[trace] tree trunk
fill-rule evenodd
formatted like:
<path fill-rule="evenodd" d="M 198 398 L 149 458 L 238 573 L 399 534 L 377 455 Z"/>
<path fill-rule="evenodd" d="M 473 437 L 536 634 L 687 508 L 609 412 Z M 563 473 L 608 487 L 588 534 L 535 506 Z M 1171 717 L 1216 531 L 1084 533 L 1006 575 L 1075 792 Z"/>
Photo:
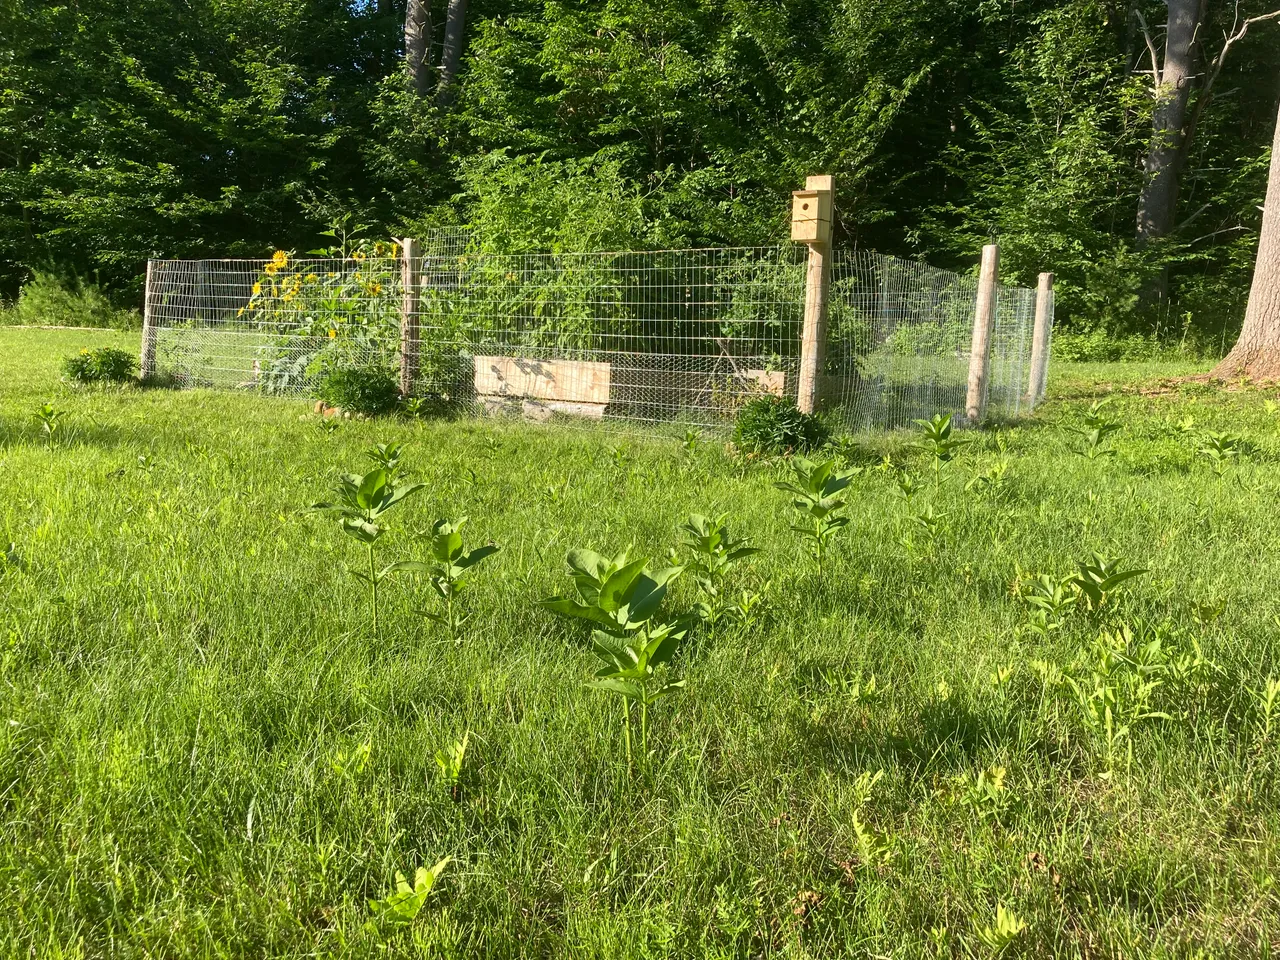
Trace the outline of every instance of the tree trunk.
<path fill-rule="evenodd" d="M 1196 72 L 1196 35 L 1204 16 L 1204 0 L 1168 0 L 1169 11 L 1163 64 L 1152 63 L 1156 84 L 1152 135 L 1144 163 L 1144 180 L 1139 200 L 1136 236 L 1139 248 L 1172 233 L 1178 198 L 1180 173 L 1188 143 L 1185 134 L 1189 99 Z M 1163 300 L 1167 297 L 1167 271 L 1163 270 L 1144 294 L 1144 301 Z"/>
<path fill-rule="evenodd" d="M 453 98 L 453 87 L 460 63 L 466 14 L 467 0 L 449 0 L 446 22 L 444 46 L 442 55 L 440 77 L 436 95 L 437 105 L 443 109 L 449 106 Z"/>
<path fill-rule="evenodd" d="M 431 72 L 430 48 L 432 28 L 430 10 L 430 0 L 407 0 L 404 30 L 405 55 L 409 89 L 420 97 L 425 95 L 428 90 Z"/>
<path fill-rule="evenodd" d="M 1252 284 L 1241 334 L 1232 350 L 1213 371 L 1213 377 L 1225 379 L 1243 374 L 1255 378 L 1280 379 L 1280 111 L 1275 128 L 1261 231 Z"/>

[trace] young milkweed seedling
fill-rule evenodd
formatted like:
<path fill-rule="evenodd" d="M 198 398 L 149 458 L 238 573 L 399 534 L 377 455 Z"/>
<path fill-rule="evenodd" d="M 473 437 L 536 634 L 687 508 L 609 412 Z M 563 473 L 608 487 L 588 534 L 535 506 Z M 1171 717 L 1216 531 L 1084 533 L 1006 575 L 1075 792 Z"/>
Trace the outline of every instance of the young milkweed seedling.
<path fill-rule="evenodd" d="M 1084 416 L 1085 428 L 1069 428 L 1083 438 L 1082 446 L 1074 452 L 1091 459 L 1115 455 L 1115 450 L 1106 446 L 1109 437 L 1121 429 L 1120 423 L 1106 415 L 1105 408 L 1111 403 L 1110 399 L 1094 402 Z"/>
<path fill-rule="evenodd" d="M 455 801 L 459 799 L 461 778 L 469 739 L 469 731 L 467 731 L 461 740 L 435 751 L 435 759 Z"/>
<path fill-rule="evenodd" d="M 314 504 L 312 509 L 337 513 L 342 532 L 364 546 L 367 553 L 367 574 L 352 570 L 354 575 L 368 586 L 374 636 L 381 639 L 378 609 L 378 587 L 388 575 L 420 567 L 412 562 L 396 562 L 379 569 L 375 566 L 375 546 L 386 530 L 384 515 L 407 497 L 421 490 L 426 485 L 419 483 L 400 485 L 384 467 L 377 467 L 364 475 L 344 474 L 336 487 L 337 501 Z"/>
<path fill-rule="evenodd" d="M 759 548 L 749 546 L 748 538 L 733 538 L 727 525 L 728 513 L 712 518 L 695 514 L 677 529 L 683 536 L 682 543 L 693 551 L 694 556 L 688 565 L 696 581 L 706 596 L 704 618 L 712 629 L 726 609 L 726 598 L 723 593 L 723 579 L 729 570 L 742 559 L 760 552 Z"/>
<path fill-rule="evenodd" d="M 928 420 L 918 419 L 914 422 L 921 427 L 922 439 L 916 446 L 924 451 L 931 457 L 934 477 L 934 495 L 936 499 L 939 487 L 941 467 L 955 459 L 961 449 L 971 441 L 955 435 L 951 415 L 938 414 Z"/>
<path fill-rule="evenodd" d="M 1240 436 L 1224 432 L 1208 431 L 1202 436 L 1198 451 L 1199 455 L 1209 460 L 1216 477 L 1220 480 L 1229 466 L 1243 455 L 1246 441 Z"/>
<path fill-rule="evenodd" d="M 452 858 L 446 857 L 430 868 L 420 867 L 416 871 L 412 887 L 401 872 L 395 873 L 395 890 L 382 900 L 369 900 L 369 906 L 373 916 L 364 926 L 366 933 L 384 939 L 412 923 L 422 909 L 437 879 Z"/>
<path fill-rule="evenodd" d="M 816 463 L 797 456 L 791 463 L 796 482 L 777 482 L 774 487 L 796 494 L 793 506 L 807 517 L 805 525 L 793 525 L 792 529 L 802 534 L 808 540 L 821 577 L 824 557 L 835 534 L 848 523 L 848 517 L 837 515 L 847 506 L 843 492 L 863 468 L 853 468 L 838 472 L 834 460 Z"/>
<path fill-rule="evenodd" d="M 587 549 L 570 550 L 567 560 L 578 598 L 555 596 L 538 602 L 541 607 L 564 616 L 586 620 L 598 626 L 592 633 L 593 650 L 603 663 L 588 687 L 619 695 L 622 699 L 624 732 L 628 765 L 632 762 L 631 716 L 633 705 L 640 707 L 640 744 L 644 755 L 648 757 L 647 722 L 650 705 L 684 684 L 682 680 L 671 680 L 657 671 L 674 657 L 685 634 L 685 625 L 653 623 L 671 581 L 685 569 L 678 566 L 650 572 L 647 559 L 631 560 L 625 550 L 610 559 Z"/>
<path fill-rule="evenodd" d="M 35 412 L 35 417 L 40 424 L 48 446 L 52 446 L 55 437 L 61 429 L 67 411 L 56 410 L 51 403 L 45 403 Z"/>
<path fill-rule="evenodd" d="M 469 519 L 464 517 L 454 523 L 441 519 L 432 526 L 430 545 L 432 560 L 430 564 L 411 562 L 403 565 L 402 569 L 426 573 L 429 578 L 429 583 L 443 605 L 444 611 L 440 614 L 423 611 L 424 615 L 447 628 L 451 639 L 456 644 L 461 642 L 459 630 L 467 618 L 458 614 L 455 601 L 464 588 L 463 576 L 467 570 L 496 553 L 500 549 L 495 543 L 465 551 L 461 531 Z"/>
<path fill-rule="evenodd" d="M 1091 612 L 1098 613 L 1124 582 L 1149 572 L 1145 569 L 1122 570 L 1123 558 L 1109 558 L 1102 554 L 1094 552 L 1089 559 L 1079 561 L 1077 565 L 1077 574 L 1070 579 L 1071 585 L 1077 589 Z"/>
<path fill-rule="evenodd" d="M 402 461 L 406 446 L 400 442 L 378 443 L 365 453 L 366 457 L 383 469 L 394 479 L 402 465 Z"/>

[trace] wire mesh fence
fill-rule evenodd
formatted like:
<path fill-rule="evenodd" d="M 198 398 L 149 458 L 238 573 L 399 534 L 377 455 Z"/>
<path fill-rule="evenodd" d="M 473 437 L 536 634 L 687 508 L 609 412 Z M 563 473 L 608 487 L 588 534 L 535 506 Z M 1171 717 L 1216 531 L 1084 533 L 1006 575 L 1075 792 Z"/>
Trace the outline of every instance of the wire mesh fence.
<path fill-rule="evenodd" d="M 797 396 L 805 301 L 805 250 L 794 246 L 626 252 L 495 254 L 478 251 L 465 231 L 449 231 L 424 238 L 408 270 L 397 249 L 338 258 L 247 260 L 154 261 L 148 273 L 148 334 L 153 339 L 156 373 L 177 385 L 253 389 L 276 394 L 312 394 L 331 371 L 352 369 L 397 374 L 409 393 L 453 406 L 543 419 L 560 416 L 712 428 L 730 424 L 741 406 L 757 395 Z M 916 417 L 963 412 L 977 284 L 973 278 L 869 252 L 840 252 L 833 258 L 824 359 L 817 387 L 821 405 L 844 430 L 906 426 Z M 1031 409 L 1043 386 L 1028 384 L 1035 295 L 1030 289 L 999 286 L 992 338 L 988 412 L 1011 417 Z"/>

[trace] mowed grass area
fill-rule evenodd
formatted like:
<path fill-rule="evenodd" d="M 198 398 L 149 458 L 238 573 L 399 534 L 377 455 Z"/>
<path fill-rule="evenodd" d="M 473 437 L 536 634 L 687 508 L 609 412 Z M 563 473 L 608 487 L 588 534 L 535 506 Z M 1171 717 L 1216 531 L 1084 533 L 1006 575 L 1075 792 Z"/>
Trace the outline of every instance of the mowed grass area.
<path fill-rule="evenodd" d="M 850 518 L 820 579 L 795 532 L 782 463 L 745 463 L 710 438 L 690 454 L 679 442 L 491 422 L 348 422 L 326 433 L 304 403 L 230 393 L 73 389 L 58 381 L 58 359 L 85 346 L 137 340 L 95 331 L 0 330 L 0 551 L 15 545 L 0 571 L 0 939 L 8 956 L 840 957 L 849 956 L 1269 956 L 1280 947 L 1280 701 L 1267 724 L 1265 681 L 1279 676 L 1280 422 L 1260 392 L 1152 384 L 1171 367 L 1056 370 L 1049 402 L 1032 422 L 982 434 L 945 469 L 936 502 L 928 461 L 897 435 L 844 451 L 868 469 L 852 486 Z M 616 701 L 583 685 L 596 667 L 585 626 L 557 619 L 534 601 L 570 589 L 563 556 L 575 545 L 663 559 L 688 514 L 723 512 L 764 551 L 732 574 L 731 589 L 761 594 L 756 620 L 694 633 L 675 668 L 688 684 L 653 709 L 650 758 L 627 769 Z M 346 570 L 364 560 L 329 516 L 308 511 L 375 441 L 407 441 L 407 477 L 428 486 L 391 515 L 384 559 L 425 559 L 422 532 L 437 518 L 469 516 L 468 540 L 503 547 L 473 573 L 461 646 L 417 612 L 429 604 L 427 586 L 404 577 L 383 593 L 383 641 L 373 639 L 361 586 Z M 1150 572 L 1125 583 L 1096 616 L 1076 606 L 1035 627 L 1034 575 L 1067 576 L 1095 549 Z M 367 927 L 370 900 L 447 855 L 453 858 L 414 924 L 385 943 Z M 1116 456 L 1088 459 L 1069 451 L 1081 413 L 1099 390 L 1115 387 Z M 1203 428 L 1240 433 L 1252 446 L 1221 478 L 1196 451 Z M 444 784 L 433 755 L 471 732 L 460 792 Z M 65 434 L 46 445 L 32 413 L 46 399 L 67 412 Z M 687 576 L 676 581 L 665 608 L 676 615 L 699 599 Z M 922 490 L 906 502 L 885 453 L 918 477 Z M 1006 460 L 1002 482 L 965 486 Z"/>

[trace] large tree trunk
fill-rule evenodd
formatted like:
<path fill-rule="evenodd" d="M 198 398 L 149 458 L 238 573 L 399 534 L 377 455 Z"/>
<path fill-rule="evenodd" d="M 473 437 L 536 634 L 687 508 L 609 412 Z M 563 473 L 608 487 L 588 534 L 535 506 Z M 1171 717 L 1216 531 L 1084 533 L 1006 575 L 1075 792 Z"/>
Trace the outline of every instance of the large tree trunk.
<path fill-rule="evenodd" d="M 453 87 L 460 63 L 466 14 L 467 0 L 449 0 L 439 82 L 436 95 L 437 105 L 443 109 L 450 105 L 454 92 Z"/>
<path fill-rule="evenodd" d="M 1188 142 L 1185 133 L 1190 95 L 1197 71 L 1196 34 L 1203 21 L 1205 0 L 1168 0 L 1169 11 L 1163 64 L 1156 63 L 1154 48 L 1152 52 L 1156 103 L 1153 115 L 1152 135 L 1144 163 L 1144 179 L 1138 205 L 1136 239 L 1141 248 L 1173 231 L 1179 191 L 1179 179 Z M 1162 270 L 1143 294 L 1146 301 L 1164 300 L 1167 295 L 1167 271 Z"/>
<path fill-rule="evenodd" d="M 1225 379 L 1243 374 L 1256 378 L 1280 378 L 1280 112 L 1278 112 L 1276 130 L 1273 140 L 1268 182 L 1260 238 L 1252 284 L 1242 331 L 1233 349 L 1213 371 L 1213 376 Z"/>
<path fill-rule="evenodd" d="M 404 30 L 405 56 L 410 90 L 420 97 L 425 95 L 429 87 L 432 70 L 430 56 L 432 26 L 430 12 L 431 0 L 407 0 Z"/>

